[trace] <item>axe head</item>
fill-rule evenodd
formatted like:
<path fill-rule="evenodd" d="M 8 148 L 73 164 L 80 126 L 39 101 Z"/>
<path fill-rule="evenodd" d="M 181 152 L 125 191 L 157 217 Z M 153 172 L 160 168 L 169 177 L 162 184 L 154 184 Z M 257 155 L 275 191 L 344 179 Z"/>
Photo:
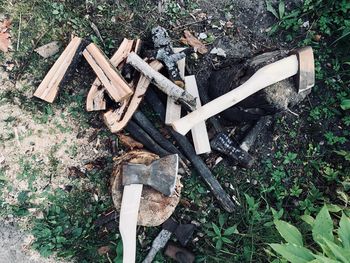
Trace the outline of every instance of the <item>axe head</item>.
<path fill-rule="evenodd" d="M 176 178 L 178 171 L 178 154 L 173 154 L 159 159 L 153 162 L 149 165 L 128 163 L 122 165 L 122 184 L 125 185 L 136 184 L 140 184 L 147 185 L 162 193 L 167 196 L 170 196 L 175 192 Z"/>
<path fill-rule="evenodd" d="M 315 82 L 315 76 L 314 57 L 312 48 L 310 46 L 306 46 L 306 47 L 299 49 L 294 52 L 297 56 L 299 65 L 297 76 L 297 81 L 298 93 L 311 89 L 314 86 Z"/>

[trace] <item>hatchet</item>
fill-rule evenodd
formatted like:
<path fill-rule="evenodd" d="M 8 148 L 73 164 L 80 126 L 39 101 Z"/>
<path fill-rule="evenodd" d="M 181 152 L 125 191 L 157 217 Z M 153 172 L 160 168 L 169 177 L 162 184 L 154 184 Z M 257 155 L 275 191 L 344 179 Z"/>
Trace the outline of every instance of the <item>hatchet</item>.
<path fill-rule="evenodd" d="M 178 154 L 169 155 L 153 162 L 150 165 L 127 163 L 122 166 L 122 183 L 124 186 L 123 195 L 121 205 L 120 214 L 119 229 L 123 243 L 123 263 L 134 263 L 136 256 L 136 229 L 141 196 L 143 185 L 148 185 L 167 196 L 171 196 L 175 190 L 176 178 L 178 171 Z"/>
<path fill-rule="evenodd" d="M 289 77 L 297 75 L 297 81 L 298 93 L 308 90 L 314 86 L 315 79 L 314 72 L 314 61 L 313 52 L 311 47 L 305 47 L 298 50 L 293 54 L 285 58 L 265 66 L 257 71 L 253 76 L 240 86 L 229 92 L 217 98 L 206 104 L 182 118 L 175 121 L 171 124 L 175 131 L 183 135 L 184 135 L 195 125 L 213 116 L 238 103 L 253 94 L 262 89 Z"/>

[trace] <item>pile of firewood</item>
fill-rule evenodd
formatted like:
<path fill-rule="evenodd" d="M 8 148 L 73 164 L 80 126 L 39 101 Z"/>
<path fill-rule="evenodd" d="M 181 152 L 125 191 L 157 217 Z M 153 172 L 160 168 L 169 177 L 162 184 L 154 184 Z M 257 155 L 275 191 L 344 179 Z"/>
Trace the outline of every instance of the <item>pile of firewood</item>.
<path fill-rule="evenodd" d="M 221 132 L 210 142 L 205 122 L 201 122 L 192 128 L 192 142 L 186 137 L 176 132 L 171 127 L 166 127 L 168 133 L 173 139 L 166 138 L 138 108 L 144 97 L 165 124 L 169 124 L 180 118 L 182 109 L 190 111 L 200 106 L 200 102 L 195 75 L 185 76 L 185 55 L 194 52 L 194 48 L 173 48 L 166 31 L 161 26 L 152 30 L 155 49 L 151 53 L 150 58 L 142 58 L 138 55 L 141 48 L 141 41 L 124 39 L 113 56 L 109 60 L 96 45 L 78 37 L 74 37 L 51 68 L 33 95 L 52 104 L 55 99 L 59 90 L 69 79 L 70 75 L 83 56 L 96 74 L 96 78 L 92 84 L 86 99 L 86 111 L 102 111 L 103 120 L 112 133 L 117 133 L 122 142 L 129 144 L 131 149 L 143 147 L 160 156 L 164 156 L 174 153 L 179 154 L 184 171 L 188 171 L 187 166 L 191 163 L 208 185 L 225 210 L 230 212 L 234 211 L 234 204 L 213 175 L 203 160 L 198 155 L 211 152 L 211 147 L 227 154 L 244 166 L 252 165 L 253 158 L 244 150 L 235 145 L 227 135 Z M 148 88 L 151 82 L 169 97 L 165 107 L 155 91 Z M 123 134 L 124 130 L 140 143 L 127 143 L 130 139 Z M 169 79 L 159 73 L 164 64 L 168 72 Z M 114 101 L 114 105 L 107 109 L 106 96 L 109 100 Z M 129 82 L 121 75 L 123 71 L 127 71 Z M 175 140 L 178 148 L 171 142 Z"/>

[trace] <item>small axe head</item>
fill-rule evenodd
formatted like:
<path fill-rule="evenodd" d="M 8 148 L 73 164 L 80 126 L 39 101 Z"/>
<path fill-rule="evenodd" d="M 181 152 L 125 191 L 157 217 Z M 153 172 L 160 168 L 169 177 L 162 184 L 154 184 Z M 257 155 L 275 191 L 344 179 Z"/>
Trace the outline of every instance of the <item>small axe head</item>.
<path fill-rule="evenodd" d="M 169 155 L 153 162 L 149 165 L 128 163 L 123 165 L 122 168 L 123 175 L 122 180 L 122 185 L 139 184 L 148 185 L 167 196 L 171 196 L 175 189 L 176 182 L 176 178 L 178 171 L 178 157 L 177 153 L 172 155 Z"/>
<path fill-rule="evenodd" d="M 315 83 L 315 77 L 314 58 L 313 51 L 311 47 L 310 46 L 306 46 L 306 47 L 299 49 L 294 52 L 297 56 L 299 64 L 298 72 L 296 76 L 297 76 L 297 81 L 298 93 L 300 93 L 309 89 L 313 87 Z"/>

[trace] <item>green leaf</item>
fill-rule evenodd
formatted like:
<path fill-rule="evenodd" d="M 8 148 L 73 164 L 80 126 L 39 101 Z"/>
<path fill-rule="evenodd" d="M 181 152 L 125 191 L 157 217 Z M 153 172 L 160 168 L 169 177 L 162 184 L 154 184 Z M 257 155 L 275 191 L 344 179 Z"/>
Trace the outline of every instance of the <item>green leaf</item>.
<path fill-rule="evenodd" d="M 56 15 L 59 14 L 59 11 L 55 9 L 52 11 L 52 14 Z"/>
<path fill-rule="evenodd" d="M 279 3 L 279 18 L 282 19 L 284 15 L 285 11 L 285 5 L 284 1 L 281 0 Z"/>
<path fill-rule="evenodd" d="M 253 208 L 255 204 L 255 202 L 254 198 L 248 195 L 249 194 L 244 194 L 246 199 L 246 201 L 248 205 L 249 208 Z"/>
<path fill-rule="evenodd" d="M 323 238 L 324 243 L 325 243 L 335 256 L 337 259 L 344 263 L 349 263 L 349 262 L 346 257 L 347 253 L 348 254 L 350 253 L 348 252 L 344 249 L 335 244 L 335 243 Z"/>
<path fill-rule="evenodd" d="M 305 263 L 310 261 L 314 259 L 314 257 L 311 251 L 306 248 L 292 244 L 269 244 L 272 248 L 274 250 L 292 263 Z"/>
<path fill-rule="evenodd" d="M 233 242 L 229 239 L 225 237 L 222 237 L 221 239 L 224 243 L 233 244 Z"/>
<path fill-rule="evenodd" d="M 350 249 L 350 219 L 343 213 L 340 221 L 339 224 L 338 234 L 342 242 L 344 248 Z"/>
<path fill-rule="evenodd" d="M 271 12 L 278 20 L 279 18 L 279 17 L 276 11 L 273 7 L 270 1 L 266 1 L 267 11 Z"/>
<path fill-rule="evenodd" d="M 218 226 L 214 223 L 212 223 L 212 226 L 214 231 L 217 236 L 221 236 L 221 232 Z"/>
<path fill-rule="evenodd" d="M 317 259 L 314 261 L 311 262 L 318 263 L 339 263 L 339 261 L 334 260 L 321 255 L 315 255 L 313 256 Z"/>
<path fill-rule="evenodd" d="M 220 214 L 219 217 L 219 223 L 220 227 L 224 227 L 223 226 L 225 222 L 225 216 L 222 214 Z"/>
<path fill-rule="evenodd" d="M 313 226 L 315 221 L 315 220 L 312 216 L 305 214 L 300 217 L 304 222 L 305 222 L 311 226 Z"/>
<path fill-rule="evenodd" d="M 216 243 L 215 247 L 217 250 L 221 250 L 223 243 L 221 239 L 218 239 Z"/>
<path fill-rule="evenodd" d="M 280 220 L 275 220 L 275 224 L 276 228 L 281 235 L 288 243 L 300 246 L 303 246 L 303 243 L 302 236 L 298 229 L 292 225 L 284 221 Z"/>
<path fill-rule="evenodd" d="M 229 236 L 233 234 L 237 234 L 239 233 L 237 229 L 237 225 L 235 225 L 233 226 L 228 228 L 224 231 L 223 235 L 225 236 Z"/>
<path fill-rule="evenodd" d="M 326 206 L 324 206 L 320 211 L 316 217 L 313 227 L 312 231 L 313 239 L 321 245 L 323 242 L 322 238 L 324 238 L 330 241 L 334 241 L 333 230 L 333 222 Z"/>
<path fill-rule="evenodd" d="M 340 106 L 343 110 L 347 110 L 350 109 L 350 99 L 343 99 L 341 102 Z"/>

